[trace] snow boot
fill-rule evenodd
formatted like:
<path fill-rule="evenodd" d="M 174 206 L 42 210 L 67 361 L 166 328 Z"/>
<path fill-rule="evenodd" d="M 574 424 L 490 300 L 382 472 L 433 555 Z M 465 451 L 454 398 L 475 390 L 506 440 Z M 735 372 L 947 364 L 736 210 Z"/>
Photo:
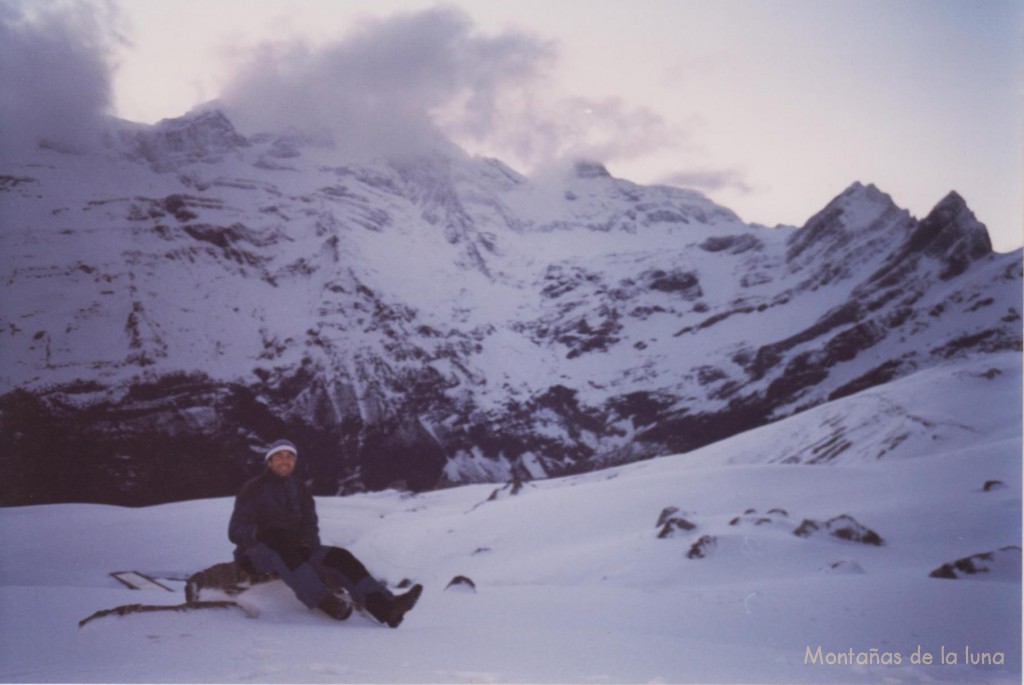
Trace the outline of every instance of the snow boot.
<path fill-rule="evenodd" d="M 348 619 L 352 612 L 352 607 L 348 602 L 333 594 L 327 594 L 316 607 L 332 618 L 341 621 Z"/>
<path fill-rule="evenodd" d="M 423 587 L 419 584 L 415 584 L 410 590 L 398 596 L 394 597 L 391 618 L 388 623 L 393 628 L 398 626 L 402 621 L 406 613 L 414 608 L 422 593 Z"/>
<path fill-rule="evenodd" d="M 397 597 L 385 589 L 368 595 L 365 602 L 365 609 L 380 622 L 396 629 L 402 622 L 406 613 L 412 609 L 418 601 L 423 589 L 421 585 L 416 584 L 407 592 Z"/>

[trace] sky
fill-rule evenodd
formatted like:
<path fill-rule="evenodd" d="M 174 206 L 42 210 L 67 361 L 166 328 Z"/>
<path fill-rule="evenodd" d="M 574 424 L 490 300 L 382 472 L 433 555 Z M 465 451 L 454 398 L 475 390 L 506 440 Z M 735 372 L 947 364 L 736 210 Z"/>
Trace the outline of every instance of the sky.
<path fill-rule="evenodd" d="M 874 184 L 921 218 L 952 189 L 963 195 L 1001 252 L 1024 244 L 1024 4 L 1017 0 L 582 0 L 451 1 L 387 0 L 0 0 L 0 136 L 19 141 L 90 130 L 94 116 L 109 114 L 148 124 L 180 114 L 217 98 L 243 134 L 288 125 L 330 138 L 344 148 L 410 150 L 443 136 L 474 154 L 496 157 L 528 176 L 578 157 L 603 162 L 614 176 L 645 184 L 664 183 L 697 189 L 752 223 L 800 225 L 854 181 Z"/>

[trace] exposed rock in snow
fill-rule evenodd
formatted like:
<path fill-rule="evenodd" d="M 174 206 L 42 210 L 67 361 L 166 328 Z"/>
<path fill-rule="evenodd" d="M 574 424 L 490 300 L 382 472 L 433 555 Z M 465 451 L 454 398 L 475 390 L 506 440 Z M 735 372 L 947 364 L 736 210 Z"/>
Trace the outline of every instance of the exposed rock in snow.
<path fill-rule="evenodd" d="M 821 571 L 826 574 L 843 575 L 864 575 L 866 572 L 858 562 L 851 560 L 841 560 L 832 563 L 822 568 Z"/>
<path fill-rule="evenodd" d="M 179 118 L 163 120 L 151 127 L 127 126 L 120 133 L 120 142 L 130 154 L 137 155 L 149 162 L 156 171 L 164 172 L 174 170 L 194 161 L 220 162 L 221 156 L 249 146 L 247 139 L 238 133 L 228 118 L 218 109 L 193 113 Z"/>
<path fill-rule="evenodd" d="M 942 565 L 931 572 L 929 577 L 952 579 L 992 580 L 1016 583 L 1020 582 L 1022 567 L 1022 555 L 1020 546 L 1010 545 L 991 552 L 978 554 L 962 558 Z"/>
<path fill-rule="evenodd" d="M 702 535 L 690 548 L 687 554 L 687 558 L 692 559 L 702 559 L 707 557 L 713 552 L 717 545 L 717 537 L 712 535 Z"/>
<path fill-rule="evenodd" d="M 455 591 L 471 593 L 476 593 L 476 584 L 468 577 L 461 575 L 457 575 L 451 579 L 445 588 L 446 591 L 450 590 Z"/>
<path fill-rule="evenodd" d="M 805 538 L 824 533 L 843 540 L 869 545 L 881 546 L 885 543 L 876 532 L 862 525 L 849 515 L 841 515 L 824 522 L 817 521 L 810 519 L 806 519 L 793 531 L 794 535 Z"/>
<path fill-rule="evenodd" d="M 513 479 L 500 488 L 494 490 L 488 498 L 488 501 L 495 501 L 502 497 L 518 495 L 525 485 L 525 483 L 518 477 L 513 477 Z"/>
<path fill-rule="evenodd" d="M 611 178 L 611 175 L 603 164 L 597 162 L 587 161 L 578 161 L 574 167 L 574 174 L 579 178 L 585 179 L 594 178 Z"/>
<path fill-rule="evenodd" d="M 941 261 L 945 267 L 939 277 L 945 280 L 960 274 L 973 262 L 984 257 L 992 252 L 992 245 L 986 229 L 976 218 L 962 197 L 954 191 L 945 197 L 920 224 L 911 237 L 908 247 Z"/>
<path fill-rule="evenodd" d="M 690 516 L 689 512 L 683 512 L 681 516 L 678 507 L 667 507 L 662 512 L 658 519 L 657 526 L 660 530 L 657 536 L 660 539 L 675 537 L 676 535 L 688 533 L 696 529 L 696 525 L 684 516 Z"/>
<path fill-rule="evenodd" d="M 734 526 L 773 526 L 786 525 L 789 516 L 786 510 L 779 508 L 774 508 L 760 514 L 756 509 L 748 509 L 740 516 L 735 517 L 729 521 L 729 525 Z"/>

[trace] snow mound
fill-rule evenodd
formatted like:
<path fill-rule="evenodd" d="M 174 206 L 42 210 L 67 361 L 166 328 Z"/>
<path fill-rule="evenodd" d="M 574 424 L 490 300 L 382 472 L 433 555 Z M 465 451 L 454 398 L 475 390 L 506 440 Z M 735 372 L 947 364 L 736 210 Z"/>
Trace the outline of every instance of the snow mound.
<path fill-rule="evenodd" d="M 821 569 L 823 573 L 839 575 L 864 575 L 866 572 L 858 562 L 850 560 L 841 560 L 832 563 Z"/>

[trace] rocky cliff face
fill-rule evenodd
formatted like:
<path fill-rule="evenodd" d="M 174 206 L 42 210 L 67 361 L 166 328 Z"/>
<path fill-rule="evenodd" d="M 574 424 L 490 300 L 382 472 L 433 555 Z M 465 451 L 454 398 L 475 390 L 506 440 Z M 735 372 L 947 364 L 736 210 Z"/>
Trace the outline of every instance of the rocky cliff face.
<path fill-rule="evenodd" d="M 471 159 L 452 147 L 413 158 L 347 159 L 298 135 L 240 135 L 222 113 L 213 110 L 148 127 L 121 123 L 103 154 L 69 155 L 50 150 L 0 164 L 4 295 L 0 323 L 0 428 L 3 502 L 96 501 L 135 504 L 230 494 L 259 464 L 260 446 L 285 434 L 301 445 L 304 471 L 318 494 L 390 487 L 425 489 L 455 482 L 555 475 L 686 450 L 957 357 L 1020 349 L 1021 258 L 993 253 L 986 231 L 955 192 L 919 221 L 875 187 L 853 184 L 801 227 L 753 227 L 691 190 L 633 185 L 588 162 L 540 185 L 494 160 Z"/>

